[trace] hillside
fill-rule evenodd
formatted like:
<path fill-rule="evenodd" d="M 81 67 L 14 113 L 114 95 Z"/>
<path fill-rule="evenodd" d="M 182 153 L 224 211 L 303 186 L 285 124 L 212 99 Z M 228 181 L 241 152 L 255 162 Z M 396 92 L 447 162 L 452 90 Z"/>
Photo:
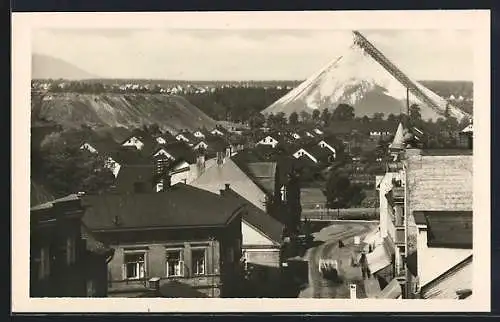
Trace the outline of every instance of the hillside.
<path fill-rule="evenodd" d="M 78 67 L 63 60 L 53 57 L 45 55 L 37 54 L 33 54 L 31 63 L 32 69 L 32 79 L 67 79 L 71 80 L 96 78 L 96 75 L 93 75 L 83 70 Z"/>
<path fill-rule="evenodd" d="M 451 115 L 461 119 L 465 114 L 459 109 L 454 107 L 445 99 L 420 83 L 412 79 L 384 56 L 378 49 L 359 33 L 353 31 L 353 43 L 345 50 L 344 54 L 334 60 L 264 110 L 263 114 L 276 114 L 282 111 L 286 115 L 296 112 L 307 111 L 311 113 L 314 109 L 322 110 L 326 108 L 333 110 L 340 104 L 348 104 L 354 107 L 358 116 L 366 115 L 371 116 L 377 112 L 387 114 L 398 114 L 406 111 L 406 102 L 407 96 L 411 104 L 416 103 L 422 107 L 421 114 L 424 119 L 430 118 L 435 119 L 448 108 Z"/>
<path fill-rule="evenodd" d="M 32 112 L 37 114 L 35 118 L 54 122 L 66 128 L 77 128 L 83 125 L 92 126 L 121 126 L 129 128 L 152 124 L 158 124 L 162 129 L 175 132 L 184 129 L 212 128 L 216 127 L 216 122 L 182 97 L 157 94 L 117 94 L 109 93 L 96 95 L 92 94 L 66 93 L 48 93 L 38 104 L 36 99 L 32 99 Z"/>

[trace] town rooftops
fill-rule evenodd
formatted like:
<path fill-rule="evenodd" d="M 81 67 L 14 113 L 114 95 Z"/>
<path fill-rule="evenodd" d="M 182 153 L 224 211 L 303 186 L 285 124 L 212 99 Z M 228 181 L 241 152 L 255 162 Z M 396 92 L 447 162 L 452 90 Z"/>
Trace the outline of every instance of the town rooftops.
<path fill-rule="evenodd" d="M 236 192 L 229 188 L 223 191 L 223 196 L 233 200 L 237 203 L 241 203 L 246 205 L 246 211 L 243 215 L 243 220 L 260 231 L 270 239 L 277 244 L 282 244 L 282 236 L 284 225 L 269 215 L 265 212 L 254 205 Z"/>
<path fill-rule="evenodd" d="M 431 212 L 425 212 L 424 214 L 427 226 L 427 243 L 429 247 L 452 248 L 459 248 L 472 249 L 472 234 L 473 218 L 472 211 L 435 211 Z"/>
<path fill-rule="evenodd" d="M 151 163 L 151 165 L 125 165 L 121 167 L 116 179 L 115 188 L 115 192 L 130 193 L 134 192 L 134 184 L 140 182 L 149 184 L 151 190 L 155 182 L 154 181 L 154 167 Z"/>
<path fill-rule="evenodd" d="M 443 210 L 448 211 L 455 210 L 468 211 L 472 210 L 472 165 L 473 159 L 472 155 L 423 155 L 419 154 L 411 156 L 405 161 L 407 165 L 408 204 L 410 211 L 439 211 Z"/>
<path fill-rule="evenodd" d="M 102 231 L 162 229 L 177 228 L 226 226 L 237 214 L 243 205 L 232 200 L 227 200 L 220 196 L 179 182 L 162 192 L 139 194 L 122 194 L 86 195 L 83 199 L 84 205 L 88 207 L 83 218 L 84 223 L 94 232 Z"/>

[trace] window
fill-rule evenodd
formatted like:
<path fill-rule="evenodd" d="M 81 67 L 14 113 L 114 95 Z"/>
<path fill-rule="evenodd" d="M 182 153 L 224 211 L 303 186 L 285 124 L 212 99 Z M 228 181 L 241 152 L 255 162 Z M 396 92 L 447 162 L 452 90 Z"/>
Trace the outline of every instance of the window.
<path fill-rule="evenodd" d="M 193 275 L 204 275 L 205 273 L 206 261 L 206 253 L 205 249 L 192 249 L 192 269 Z"/>
<path fill-rule="evenodd" d="M 167 277 L 176 276 L 183 276 L 184 274 L 184 269 L 183 254 L 182 250 L 167 250 L 166 255 L 166 265 Z"/>
<path fill-rule="evenodd" d="M 125 253 L 125 278 L 129 280 L 145 278 L 145 252 L 137 252 L 135 253 Z"/>
<path fill-rule="evenodd" d="M 282 186 L 280 190 L 281 195 L 281 199 L 282 201 L 286 201 L 286 187 L 284 186 Z"/>
<path fill-rule="evenodd" d="M 50 275 L 50 258 L 49 249 L 45 247 L 40 248 L 39 260 L 38 258 L 39 264 L 39 268 L 38 275 L 39 279 L 42 279 Z"/>
<path fill-rule="evenodd" d="M 70 265 L 76 262 L 76 251 L 75 238 L 73 237 L 68 237 L 66 241 L 66 250 L 67 264 Z"/>

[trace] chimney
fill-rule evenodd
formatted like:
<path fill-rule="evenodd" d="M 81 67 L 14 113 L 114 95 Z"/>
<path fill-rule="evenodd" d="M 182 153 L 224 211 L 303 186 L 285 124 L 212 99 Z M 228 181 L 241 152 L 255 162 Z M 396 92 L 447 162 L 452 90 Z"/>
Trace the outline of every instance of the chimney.
<path fill-rule="evenodd" d="M 231 184 L 227 183 L 225 185 L 225 190 L 228 191 L 230 190 L 230 185 Z"/>
<path fill-rule="evenodd" d="M 201 174 L 205 169 L 205 158 L 204 154 L 200 154 L 197 158 L 197 165 L 198 173 Z"/>

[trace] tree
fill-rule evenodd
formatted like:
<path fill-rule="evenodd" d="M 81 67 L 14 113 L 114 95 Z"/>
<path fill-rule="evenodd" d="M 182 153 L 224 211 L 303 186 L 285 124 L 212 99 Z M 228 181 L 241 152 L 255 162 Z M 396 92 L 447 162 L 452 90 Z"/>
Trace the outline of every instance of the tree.
<path fill-rule="evenodd" d="M 107 163 L 106 159 L 96 154 L 80 150 L 78 145 L 63 144 L 62 142 L 54 140 L 43 146 L 40 151 L 41 155 L 41 164 L 36 165 L 42 169 L 46 180 L 51 190 L 57 195 L 66 195 L 82 191 L 90 193 L 99 193 L 105 191 L 111 186 L 114 181 L 114 174 L 106 167 Z"/>
<path fill-rule="evenodd" d="M 298 115 L 297 112 L 292 112 L 289 116 L 289 122 L 287 122 L 291 125 L 295 126 L 299 123 L 298 119 Z"/>
<path fill-rule="evenodd" d="M 412 104 L 409 109 L 409 118 L 410 122 L 414 125 L 416 125 L 420 123 L 422 119 L 421 113 L 421 109 L 419 105 L 417 104 Z"/>
<path fill-rule="evenodd" d="M 373 114 L 373 120 L 383 120 L 384 117 L 384 113 L 380 112 L 377 112 Z"/>
<path fill-rule="evenodd" d="M 395 123 L 397 121 L 396 116 L 392 113 L 390 113 L 387 117 L 387 121 L 393 123 Z"/>
<path fill-rule="evenodd" d="M 324 125 L 328 125 L 330 121 L 331 117 L 331 115 L 328 109 L 326 108 L 322 111 L 321 115 L 321 119 Z"/>
<path fill-rule="evenodd" d="M 328 207 L 335 208 L 343 208 L 347 207 L 348 203 L 347 196 L 347 192 L 350 187 L 350 181 L 346 175 L 342 174 L 337 171 L 337 172 L 331 174 L 327 181 L 326 186 L 326 191 L 327 203 Z"/>
<path fill-rule="evenodd" d="M 332 117 L 335 120 L 342 121 L 346 121 L 353 120 L 355 117 L 354 109 L 351 105 L 341 103 L 338 106 L 333 112 Z"/>
<path fill-rule="evenodd" d="M 370 121 L 369 117 L 365 115 L 365 117 L 364 115 L 361 119 L 361 123 L 366 124 L 370 122 Z"/>
<path fill-rule="evenodd" d="M 318 122 L 320 120 L 320 116 L 321 112 L 320 113 L 319 109 L 314 109 L 312 113 L 312 119 L 314 122 Z"/>
<path fill-rule="evenodd" d="M 311 114 L 310 114 L 306 111 L 305 110 L 300 112 L 300 118 L 302 123 L 309 123 L 311 119 Z"/>
<path fill-rule="evenodd" d="M 249 122 L 249 124 L 252 129 L 260 128 L 263 127 L 263 126 L 265 122 L 265 117 L 263 114 L 259 113 L 255 113 L 250 117 Z"/>

